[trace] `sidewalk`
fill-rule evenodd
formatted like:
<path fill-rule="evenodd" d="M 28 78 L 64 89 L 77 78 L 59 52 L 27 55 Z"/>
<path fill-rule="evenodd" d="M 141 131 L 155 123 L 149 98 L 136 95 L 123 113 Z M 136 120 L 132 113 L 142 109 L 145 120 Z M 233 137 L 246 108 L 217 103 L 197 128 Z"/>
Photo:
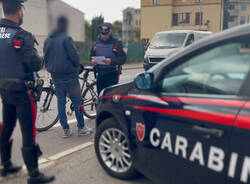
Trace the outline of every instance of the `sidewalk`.
<path fill-rule="evenodd" d="M 144 68 L 143 67 L 143 61 L 139 62 L 132 63 L 132 62 L 127 63 L 123 66 L 123 70 L 138 69 Z"/>
<path fill-rule="evenodd" d="M 56 181 L 50 184 L 107 184 L 152 184 L 147 178 L 141 177 L 135 180 L 131 181 L 126 181 L 120 180 L 113 178 L 106 174 L 106 172 L 102 169 L 97 161 L 94 150 L 94 145 L 82 150 L 69 155 L 62 158 L 56 161 L 52 164 L 48 164 L 48 166 L 43 169 L 44 173 L 53 174 L 56 176 Z M 26 184 L 26 175 L 21 177 L 13 178 L 3 182 L 5 184 Z"/>

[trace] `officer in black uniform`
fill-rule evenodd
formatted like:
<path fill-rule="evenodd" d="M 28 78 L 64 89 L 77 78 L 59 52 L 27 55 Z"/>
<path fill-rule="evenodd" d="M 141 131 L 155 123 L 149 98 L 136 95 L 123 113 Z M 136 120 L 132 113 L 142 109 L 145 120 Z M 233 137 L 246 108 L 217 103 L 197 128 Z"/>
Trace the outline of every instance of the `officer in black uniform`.
<path fill-rule="evenodd" d="M 24 161 L 30 177 L 28 180 L 28 184 L 35 184 L 46 183 L 54 180 L 54 176 L 47 176 L 39 172 L 38 165 L 38 156 L 42 155 L 35 138 L 36 133 L 35 126 L 36 108 L 34 99 L 34 95 L 27 84 L 32 84 L 33 80 L 33 72 L 39 71 L 41 69 L 42 61 L 37 52 L 34 46 L 36 42 L 32 34 L 24 30 L 20 26 L 23 21 L 23 9 L 22 11 L 23 3 L 27 0 L 1 0 L 3 4 L 3 10 L 6 18 L 0 20 L 0 93 L 2 98 L 3 110 L 3 124 L 0 149 L 3 169 L 1 171 L 1 176 L 5 177 L 9 174 L 15 173 L 21 170 L 21 167 L 13 165 L 11 161 L 11 152 L 12 142 L 11 137 L 18 118 L 19 120 L 22 133 L 23 143 L 22 152 Z"/>
<path fill-rule="evenodd" d="M 108 23 L 103 23 L 105 24 L 100 25 L 99 30 L 100 32 L 99 39 L 93 47 L 91 51 L 91 55 L 92 63 L 95 68 L 95 69 L 97 76 L 97 86 L 98 94 L 105 88 L 109 86 L 117 84 L 119 81 L 119 77 L 121 73 L 122 67 L 122 66 L 126 61 L 126 54 L 123 49 L 123 46 L 121 41 L 119 41 L 112 36 L 112 24 Z M 103 60 L 104 65 L 96 62 L 94 56 L 104 56 L 106 59 Z"/>

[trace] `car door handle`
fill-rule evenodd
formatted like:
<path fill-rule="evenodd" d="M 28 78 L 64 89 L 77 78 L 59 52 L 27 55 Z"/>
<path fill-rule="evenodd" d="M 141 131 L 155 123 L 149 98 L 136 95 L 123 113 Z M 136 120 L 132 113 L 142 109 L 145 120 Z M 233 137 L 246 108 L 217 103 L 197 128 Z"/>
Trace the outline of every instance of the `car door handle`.
<path fill-rule="evenodd" d="M 193 126 L 192 129 L 192 131 L 195 132 L 199 133 L 204 134 L 205 138 L 210 138 L 211 136 L 219 138 L 223 137 L 224 133 L 225 132 L 219 129 L 207 128 L 199 126 L 195 125 L 197 126 Z"/>

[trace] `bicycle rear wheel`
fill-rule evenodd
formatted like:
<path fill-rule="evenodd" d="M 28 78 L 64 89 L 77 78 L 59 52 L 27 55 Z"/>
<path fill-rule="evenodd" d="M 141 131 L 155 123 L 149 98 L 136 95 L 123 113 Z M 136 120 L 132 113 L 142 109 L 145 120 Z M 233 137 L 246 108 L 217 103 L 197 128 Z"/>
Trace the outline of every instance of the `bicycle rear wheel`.
<path fill-rule="evenodd" d="M 37 104 L 37 113 L 36 128 L 38 132 L 41 132 L 49 130 L 51 128 L 58 122 L 59 118 L 57 110 L 57 103 L 56 99 L 55 90 L 50 88 L 44 88 L 43 87 L 40 101 Z"/>
<path fill-rule="evenodd" d="M 98 101 L 97 84 L 98 83 L 94 82 L 88 86 L 83 93 L 83 97 L 82 95 L 83 101 L 84 115 L 89 118 L 92 119 L 96 118 L 96 106 Z"/>

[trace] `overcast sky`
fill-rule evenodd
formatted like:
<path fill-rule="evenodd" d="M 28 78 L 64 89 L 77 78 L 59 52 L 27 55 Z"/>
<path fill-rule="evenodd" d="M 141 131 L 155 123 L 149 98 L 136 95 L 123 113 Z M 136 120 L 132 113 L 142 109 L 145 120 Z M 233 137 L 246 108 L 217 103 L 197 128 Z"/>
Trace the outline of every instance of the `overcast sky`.
<path fill-rule="evenodd" d="M 132 7 L 139 8 L 140 6 L 140 1 L 142 0 L 62 0 L 64 1 L 76 8 L 79 9 L 85 13 L 85 17 L 87 20 L 91 20 L 94 16 L 102 14 L 105 18 L 105 21 L 112 22 L 116 20 L 122 20 L 122 10 L 128 7 Z"/>

